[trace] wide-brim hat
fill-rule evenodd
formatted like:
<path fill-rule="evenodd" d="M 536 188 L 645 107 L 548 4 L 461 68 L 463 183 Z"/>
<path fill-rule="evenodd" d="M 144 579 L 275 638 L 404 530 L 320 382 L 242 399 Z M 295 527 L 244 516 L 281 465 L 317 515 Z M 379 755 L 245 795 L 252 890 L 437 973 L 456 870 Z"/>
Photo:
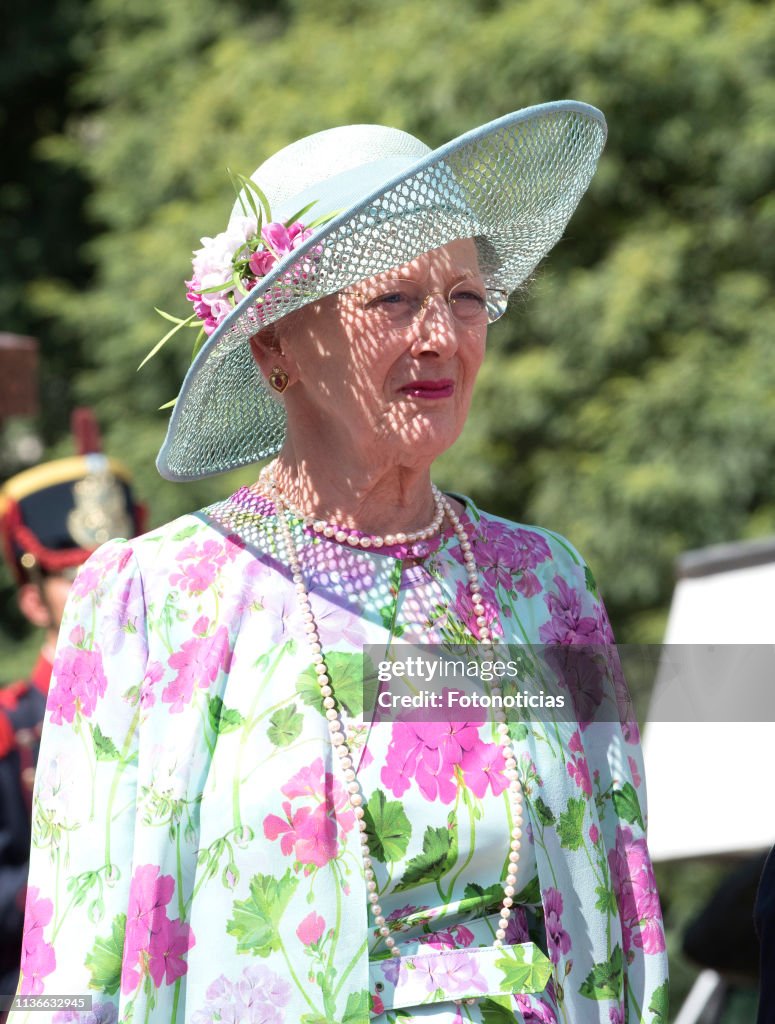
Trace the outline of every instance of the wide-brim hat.
<path fill-rule="evenodd" d="M 272 394 L 253 358 L 248 340 L 262 328 L 306 305 L 457 239 L 474 238 L 478 245 L 480 269 L 488 286 L 510 293 L 524 281 L 559 239 L 591 179 L 607 136 L 603 113 L 584 103 L 566 100 L 526 108 L 483 125 L 434 150 L 404 131 L 375 125 L 351 125 L 320 132 L 291 144 L 267 160 L 251 176 L 269 201 L 274 221 L 284 222 L 312 202 L 308 222 L 330 216 L 305 242 L 278 261 L 211 334 L 190 366 L 175 404 L 157 464 L 161 476 L 173 480 L 193 480 L 259 461 L 278 453 L 285 436 L 285 408 Z M 232 220 L 245 212 L 239 200 L 232 214 Z"/>

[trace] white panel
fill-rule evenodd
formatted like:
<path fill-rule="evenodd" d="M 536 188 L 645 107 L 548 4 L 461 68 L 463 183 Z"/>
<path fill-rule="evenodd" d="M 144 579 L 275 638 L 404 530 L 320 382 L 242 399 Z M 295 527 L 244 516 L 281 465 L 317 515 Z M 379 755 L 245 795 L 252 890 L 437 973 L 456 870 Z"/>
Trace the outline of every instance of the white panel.
<path fill-rule="evenodd" d="M 680 580 L 674 593 L 665 639 L 669 645 L 693 645 L 664 650 L 644 735 L 649 811 L 649 846 L 654 860 L 754 851 L 775 843 L 775 563 Z"/>

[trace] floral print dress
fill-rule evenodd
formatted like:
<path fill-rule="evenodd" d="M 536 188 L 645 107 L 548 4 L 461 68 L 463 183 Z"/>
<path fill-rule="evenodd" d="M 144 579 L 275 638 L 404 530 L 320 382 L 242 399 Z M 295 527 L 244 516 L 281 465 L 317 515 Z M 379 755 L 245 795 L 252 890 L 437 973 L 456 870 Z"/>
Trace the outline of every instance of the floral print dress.
<path fill-rule="evenodd" d="M 37 777 L 20 996 L 11 1024 L 28 1022 L 24 1001 L 37 1007 L 30 1021 L 293 1024 L 510 1024 L 666 1024 L 667 1014 L 666 954 L 659 904 L 645 840 L 646 807 L 637 731 L 633 724 L 513 721 L 509 725 L 526 802 L 516 899 L 503 946 L 494 946 L 512 829 L 504 764 L 494 721 L 373 721 L 363 708 L 363 647 L 371 644 L 390 659 L 408 642 L 473 643 L 477 629 L 455 533 L 405 548 L 359 551 L 291 524 L 333 685 L 358 771 L 380 904 L 402 957 L 392 957 L 369 914 L 357 823 L 328 731 L 295 590 L 284 560 L 272 504 L 245 487 L 225 501 L 130 542 L 111 542 L 90 558 L 74 584 L 59 642 Z M 467 498 L 465 516 L 492 629 L 513 645 L 609 643 L 611 631 L 588 568 L 564 538 L 482 513 Z M 77 998 L 92 996 L 92 1011 L 78 1009 Z"/>

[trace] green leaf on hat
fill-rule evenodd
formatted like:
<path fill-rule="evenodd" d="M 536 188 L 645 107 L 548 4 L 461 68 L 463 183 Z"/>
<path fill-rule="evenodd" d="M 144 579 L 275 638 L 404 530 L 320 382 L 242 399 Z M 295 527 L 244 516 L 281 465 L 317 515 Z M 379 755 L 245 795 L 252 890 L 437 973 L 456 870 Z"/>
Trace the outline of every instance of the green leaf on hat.
<path fill-rule="evenodd" d="M 255 213 L 259 222 L 259 233 L 261 228 L 261 214 L 256 205 L 254 196 L 258 198 L 265 215 L 266 222 L 269 223 L 272 219 L 271 208 L 268 200 L 264 193 L 254 180 L 248 177 L 240 174 L 228 171 L 233 180 L 239 182 L 241 189 L 240 195 L 244 194 L 252 209 Z"/>
<path fill-rule="evenodd" d="M 335 210 L 330 213 L 322 215 L 305 226 L 307 230 L 311 230 L 333 219 L 343 212 L 343 208 Z"/>
<path fill-rule="evenodd" d="M 230 287 L 230 281 L 224 281 L 220 283 L 197 291 L 198 295 L 202 295 L 220 292 Z"/>
<path fill-rule="evenodd" d="M 196 357 L 207 337 L 206 333 L 202 327 L 193 344 L 191 358 L 192 362 Z M 169 404 L 174 404 L 174 401 Z"/>
<path fill-rule="evenodd" d="M 257 205 L 252 192 L 245 186 L 250 179 L 242 175 L 227 168 L 227 172 L 234 187 L 240 207 L 244 216 L 249 216 L 251 211 L 256 218 L 258 223 L 257 228 L 258 233 L 260 234 L 262 223 L 262 214 Z M 244 205 L 247 199 L 248 206 Z"/>
<path fill-rule="evenodd" d="M 313 200 L 291 216 L 286 219 L 283 223 L 286 228 L 290 226 L 297 221 L 299 221 L 317 202 L 317 200 Z"/>
<path fill-rule="evenodd" d="M 243 296 L 247 296 L 249 294 L 249 290 L 244 285 L 239 271 L 236 268 L 232 276 L 232 283 L 235 289 L 240 292 Z"/>
<path fill-rule="evenodd" d="M 193 326 L 198 326 L 191 321 L 198 320 L 197 314 L 193 313 L 184 320 L 174 317 L 155 307 L 157 313 L 166 319 L 176 324 L 152 349 L 145 357 L 139 365 L 138 370 L 142 368 L 162 347 L 168 340 L 180 330 L 186 327 Z"/>

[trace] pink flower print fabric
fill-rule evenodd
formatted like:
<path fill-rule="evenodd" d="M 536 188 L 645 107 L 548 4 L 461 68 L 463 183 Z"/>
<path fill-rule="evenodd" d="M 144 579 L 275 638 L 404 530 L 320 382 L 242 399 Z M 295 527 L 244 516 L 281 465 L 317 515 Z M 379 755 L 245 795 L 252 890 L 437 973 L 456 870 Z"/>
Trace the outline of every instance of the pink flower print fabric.
<path fill-rule="evenodd" d="M 162 701 L 170 704 L 170 712 L 177 713 L 190 704 L 195 687 L 207 689 L 220 672 L 227 671 L 231 657 L 231 651 L 228 633 L 224 627 L 219 627 L 211 633 L 209 621 L 202 616 L 194 625 L 194 636 L 182 643 L 181 648 L 169 657 L 167 663 L 170 669 L 174 670 L 174 679 L 163 689 L 161 697 Z"/>
<path fill-rule="evenodd" d="M 256 1024 L 408 1024 L 482 1024 L 486 1022 L 604 1024 L 625 1019 L 661 1024 L 668 1012 L 664 931 L 645 837 L 646 801 L 636 726 L 594 720 L 596 676 L 579 689 L 578 721 L 513 721 L 510 733 L 526 798 L 516 897 L 503 947 L 494 945 L 511 833 L 505 766 L 494 721 L 369 721 L 363 715 L 362 648 L 373 643 L 390 658 L 407 642 L 460 643 L 477 639 L 459 547 L 452 531 L 426 543 L 421 561 L 407 569 L 397 556 L 343 547 L 292 523 L 332 681 L 358 770 L 376 893 L 400 956 L 393 958 L 369 913 L 359 828 L 332 745 L 292 581 L 279 556 L 272 503 L 243 488 L 226 501 L 130 542 L 111 542 L 91 557 L 75 583 L 60 638 L 38 768 L 21 993 L 91 993 L 92 1017 L 57 1011 L 37 1013 L 37 1023 Z M 549 639 L 566 644 L 610 642 L 610 628 L 589 571 L 571 546 L 553 533 L 487 516 L 468 502 L 465 521 L 481 571 L 487 618 L 510 645 L 528 651 Z"/>
<path fill-rule="evenodd" d="M 625 954 L 630 954 L 635 946 L 650 954 L 661 953 L 665 950 L 665 941 L 655 877 L 644 838 L 634 839 L 632 829 L 618 826 L 616 833 L 616 848 L 608 853 L 608 857 L 616 896 L 622 918 L 624 949 Z"/>
<path fill-rule="evenodd" d="M 21 962 L 22 976 L 20 995 L 39 995 L 44 992 L 44 979 L 53 972 L 56 966 L 56 958 L 54 948 L 44 938 L 46 926 L 50 923 L 53 912 L 52 900 L 41 898 L 38 888 L 33 886 L 28 888 L 26 896 L 25 919 L 25 928 Z"/>
<path fill-rule="evenodd" d="M 138 868 L 135 872 L 130 887 L 122 963 L 121 990 L 124 994 L 132 993 L 146 980 L 150 979 L 155 987 L 172 984 L 187 972 L 186 954 L 195 943 L 195 938 L 188 924 L 178 918 L 170 919 L 167 910 L 175 890 L 175 879 L 170 875 L 161 876 L 158 866 L 148 864 Z"/>
<path fill-rule="evenodd" d="M 444 803 L 451 803 L 459 791 L 455 781 L 456 771 L 463 776 L 469 789 L 480 799 L 489 787 L 496 796 L 504 791 L 508 783 L 504 771 L 505 767 L 501 748 L 494 743 L 486 743 L 481 740 L 479 726 L 468 722 L 448 722 L 414 723 L 397 722 L 393 727 L 385 764 L 381 774 L 382 781 L 395 797 L 401 797 L 410 786 L 413 778 L 426 800 L 432 801 L 437 799 Z"/>
<path fill-rule="evenodd" d="M 233 982 L 224 975 L 219 976 L 207 989 L 204 1005 L 192 1015 L 192 1024 L 215 1024 L 220 1021 L 227 1024 L 282 1024 L 287 1020 L 285 1009 L 291 997 L 291 985 L 280 977 L 260 965 L 252 965 L 245 968 L 237 981 Z"/>
<path fill-rule="evenodd" d="M 562 917 L 564 906 L 562 895 L 557 889 L 549 887 L 542 892 L 542 899 L 545 917 L 546 932 L 550 958 L 554 964 L 558 963 L 562 955 L 567 953 L 571 950 L 572 944 L 570 936 L 562 925 Z"/>
<path fill-rule="evenodd" d="M 59 725 L 64 721 L 72 723 L 77 714 L 85 718 L 90 718 L 95 709 L 98 699 L 104 694 L 107 683 L 99 650 L 85 650 L 79 647 L 71 647 L 63 653 L 56 684 L 51 695 L 52 720 Z"/>
<path fill-rule="evenodd" d="M 342 783 L 329 772 L 324 772 L 322 757 L 317 759 L 309 768 L 304 768 L 280 789 L 290 799 L 283 802 L 284 819 L 274 814 L 266 816 L 263 823 L 264 835 L 269 841 L 281 837 L 280 849 L 285 856 L 293 856 L 297 864 L 303 865 L 305 874 L 309 874 L 313 867 L 323 867 L 339 854 L 338 837 L 341 830 L 345 835 L 354 827 L 355 818 Z"/>

